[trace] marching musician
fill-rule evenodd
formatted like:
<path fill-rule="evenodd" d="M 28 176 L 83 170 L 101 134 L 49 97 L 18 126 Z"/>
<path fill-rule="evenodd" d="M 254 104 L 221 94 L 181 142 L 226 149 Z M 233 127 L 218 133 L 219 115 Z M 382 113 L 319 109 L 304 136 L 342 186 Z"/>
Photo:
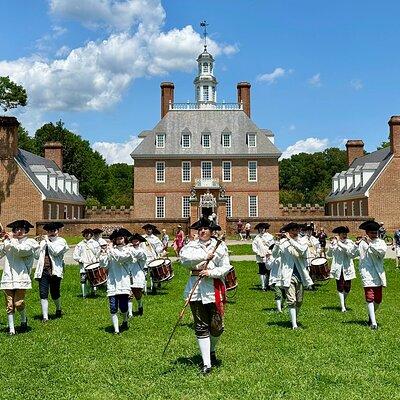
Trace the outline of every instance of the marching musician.
<path fill-rule="evenodd" d="M 6 303 L 6 310 L 8 319 L 9 335 L 15 335 L 14 314 L 17 309 L 20 315 L 20 331 L 25 332 L 28 328 L 26 315 L 25 298 L 26 290 L 32 288 L 30 274 L 34 259 L 35 252 L 39 246 L 37 242 L 33 239 L 27 238 L 26 235 L 33 226 L 27 220 L 18 220 L 6 225 L 12 229 L 12 233 L 8 233 L 2 232 L 1 235 L 4 240 L 0 245 L 0 258 L 6 256 L 5 264 L 0 284 L 0 289 L 4 290 Z"/>
<path fill-rule="evenodd" d="M 348 239 L 347 236 L 349 232 L 349 228 L 346 226 L 339 226 L 334 228 L 332 232 L 337 235 L 331 240 L 327 253 L 327 256 L 332 258 L 330 277 L 336 279 L 336 285 L 342 312 L 346 312 L 346 299 L 351 289 L 351 281 L 356 278 L 356 275 L 353 260 L 357 254 L 357 247 L 352 240 Z"/>
<path fill-rule="evenodd" d="M 216 346 L 224 329 L 223 318 L 225 295 L 225 287 L 223 279 L 231 268 L 226 245 L 212 237 L 213 230 L 218 227 L 213 221 L 203 218 L 190 227 L 198 231 L 199 238 L 190 242 L 183 247 L 180 253 L 182 264 L 191 270 L 191 275 L 185 289 L 184 294 L 186 301 L 190 300 L 190 306 L 193 316 L 197 340 L 203 362 L 202 373 L 207 374 L 211 372 L 211 366 L 217 364 L 216 353 Z M 198 285 L 195 283 L 200 279 Z"/>
<path fill-rule="evenodd" d="M 258 265 L 259 272 L 261 284 L 261 289 L 265 291 L 269 289 L 269 278 L 270 272 L 267 266 L 267 258 L 271 253 L 269 248 L 274 242 L 273 236 L 269 233 L 267 231 L 271 225 L 269 223 L 261 222 L 254 227 L 258 230 L 258 234 L 255 237 L 252 243 L 252 249 L 256 256 L 256 261 Z"/>
<path fill-rule="evenodd" d="M 49 290 L 56 307 L 56 318 L 60 318 L 62 315 L 60 288 L 63 275 L 64 263 L 63 257 L 69 248 L 65 239 L 59 236 L 59 231 L 64 225 L 60 222 L 52 222 L 44 224 L 43 228 L 47 233 L 40 242 L 39 247 L 35 256 L 38 260 L 34 277 L 39 281 L 39 288 L 42 312 L 42 322 L 48 322 L 48 298 Z"/>
<path fill-rule="evenodd" d="M 311 261 L 315 258 L 319 256 L 320 252 L 320 243 L 318 239 L 313 235 L 313 231 L 314 227 L 310 224 L 306 224 L 304 227 L 304 236 L 306 239 L 308 247 L 307 252 L 307 263 L 310 268 L 311 264 Z"/>
<path fill-rule="evenodd" d="M 145 242 L 145 240 L 139 233 L 134 233 L 129 239 L 130 245 L 128 248 L 131 254 L 132 258 L 129 268 L 130 276 L 131 292 L 129 297 L 128 308 L 128 317 L 133 317 L 133 306 L 132 301 L 133 297 L 136 299 L 138 307 L 138 315 L 141 316 L 143 315 L 143 302 L 142 297 L 144 288 L 146 284 L 146 277 L 144 271 L 146 263 L 146 255 L 142 247 L 140 247 L 140 244 Z"/>
<path fill-rule="evenodd" d="M 164 249 L 164 247 L 160 239 L 155 235 L 159 235 L 160 233 L 156 226 L 148 223 L 141 228 L 144 229 L 146 233 L 143 237 L 147 240 L 141 245 L 144 249 L 146 256 L 147 263 L 146 264 L 146 269 L 148 268 L 148 264 L 155 259 L 161 257 Z M 150 275 L 151 290 L 154 295 L 156 292 L 156 286 L 153 281 Z M 160 284 L 157 286 L 159 287 L 162 285 Z"/>
<path fill-rule="evenodd" d="M 383 287 L 386 287 L 386 276 L 383 263 L 387 248 L 386 242 L 378 237 L 378 232 L 380 225 L 374 221 L 365 221 L 358 227 L 366 231 L 366 235 L 356 242 L 358 245 L 359 265 L 359 269 L 364 290 L 369 315 L 369 319 L 368 323 L 372 329 L 378 329 L 375 313 L 382 301 L 382 295 Z"/>
<path fill-rule="evenodd" d="M 88 281 L 87 273 L 85 268 L 89 265 L 95 263 L 99 261 L 100 251 L 100 243 L 93 238 L 94 232 L 91 228 L 85 228 L 82 232 L 83 240 L 78 243 L 75 248 L 73 254 L 73 259 L 79 263 L 80 269 L 80 280 L 81 284 L 82 296 L 84 298 L 86 297 L 85 292 L 85 288 Z M 90 285 L 92 290 L 92 293 L 95 294 L 97 289 L 95 286 Z"/>
<path fill-rule="evenodd" d="M 94 239 L 98 243 L 100 247 L 107 246 L 107 242 L 102 236 L 103 230 L 99 228 L 94 228 L 93 231 L 93 241 Z"/>
<path fill-rule="evenodd" d="M 132 255 L 127 247 L 128 239 L 132 235 L 126 228 L 120 228 L 113 231 L 110 237 L 111 242 L 107 248 L 101 250 L 100 259 L 100 266 L 108 270 L 107 285 L 107 294 L 109 301 L 109 307 L 113 326 L 115 334 L 120 334 L 120 331 L 128 330 L 128 299 L 131 292 L 130 282 L 129 265 L 132 259 Z M 118 318 L 118 308 L 123 316 L 123 321 L 120 328 Z"/>
<path fill-rule="evenodd" d="M 297 319 L 297 315 L 303 301 L 303 286 L 306 288 L 314 284 L 309 275 L 307 267 L 307 250 L 308 248 L 307 239 L 299 236 L 300 224 L 291 222 L 283 227 L 284 237 L 275 243 L 272 252 L 272 256 L 276 259 L 281 257 L 281 275 L 277 281 L 276 285 L 284 288 L 291 319 L 292 329 L 298 329 Z"/>

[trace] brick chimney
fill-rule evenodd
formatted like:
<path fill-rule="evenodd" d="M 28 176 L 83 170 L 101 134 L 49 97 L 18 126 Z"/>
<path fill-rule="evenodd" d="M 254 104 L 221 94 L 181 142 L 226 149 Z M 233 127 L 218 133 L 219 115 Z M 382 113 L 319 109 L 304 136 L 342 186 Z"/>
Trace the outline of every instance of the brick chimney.
<path fill-rule="evenodd" d="M 391 151 L 395 158 L 396 157 L 400 157 L 400 116 L 392 116 L 389 121 L 388 123 L 390 128 L 390 145 Z"/>
<path fill-rule="evenodd" d="M 364 142 L 361 140 L 348 140 L 346 144 L 347 156 L 347 161 L 349 167 L 355 159 L 364 156 Z"/>
<path fill-rule="evenodd" d="M 18 120 L 14 117 L 8 116 L 0 116 L 0 160 L 11 160 L 17 155 L 18 149 L 18 130 L 19 124 Z"/>
<path fill-rule="evenodd" d="M 60 142 L 46 142 L 44 146 L 45 158 L 54 161 L 60 169 L 62 172 L 63 166 L 62 145 Z"/>
<path fill-rule="evenodd" d="M 248 116 L 250 119 L 250 109 L 251 111 L 250 104 L 250 92 L 251 84 L 248 82 L 240 82 L 237 84 L 238 102 L 239 103 L 243 102 L 243 110 Z"/>
<path fill-rule="evenodd" d="M 166 115 L 169 110 L 169 104 L 174 102 L 174 83 L 172 82 L 163 82 L 160 84 L 161 90 L 161 119 Z"/>

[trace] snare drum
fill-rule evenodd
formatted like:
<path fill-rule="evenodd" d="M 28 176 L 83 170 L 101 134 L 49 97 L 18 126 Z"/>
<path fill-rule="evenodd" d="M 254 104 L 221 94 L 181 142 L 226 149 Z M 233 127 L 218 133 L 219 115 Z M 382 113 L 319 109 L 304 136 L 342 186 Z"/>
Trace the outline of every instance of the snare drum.
<path fill-rule="evenodd" d="M 87 265 L 85 268 L 86 273 L 88 278 L 90 282 L 93 287 L 99 286 L 107 282 L 108 272 L 105 268 L 100 267 L 98 262 Z"/>
<path fill-rule="evenodd" d="M 227 291 L 235 289 L 238 285 L 237 279 L 234 267 L 231 267 L 231 268 L 225 277 L 225 283 L 226 289 Z"/>
<path fill-rule="evenodd" d="M 328 261 L 327 258 L 323 257 L 317 257 L 312 260 L 311 259 L 310 271 L 310 275 L 312 280 L 325 280 L 329 279 L 330 273 L 330 269 L 328 265 Z"/>
<path fill-rule="evenodd" d="M 170 276 L 169 276 L 168 280 L 171 280 L 174 276 L 173 268 L 172 267 L 172 263 L 170 259 L 165 259 L 165 264 L 167 268 L 169 271 Z"/>
<path fill-rule="evenodd" d="M 163 282 L 172 278 L 171 273 L 172 267 L 165 261 L 169 261 L 171 264 L 170 260 L 168 259 L 155 259 L 148 263 L 148 267 L 150 272 L 150 275 L 153 281 L 153 282 L 158 283 Z"/>

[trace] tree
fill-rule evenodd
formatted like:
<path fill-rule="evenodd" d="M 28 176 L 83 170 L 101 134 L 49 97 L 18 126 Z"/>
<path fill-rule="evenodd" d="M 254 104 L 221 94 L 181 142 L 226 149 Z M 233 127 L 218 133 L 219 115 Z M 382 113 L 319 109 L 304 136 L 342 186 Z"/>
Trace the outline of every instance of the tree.
<path fill-rule="evenodd" d="M 108 167 L 109 175 L 109 179 L 107 185 L 107 193 L 108 195 L 106 205 L 125 206 L 130 206 L 132 203 L 132 192 L 133 170 L 133 166 L 123 163 L 116 163 L 118 164 L 113 164 Z"/>
<path fill-rule="evenodd" d="M 21 86 L 17 84 L 10 80 L 8 76 L 0 77 L 0 107 L 4 110 L 2 111 L 7 111 L 8 109 L 15 108 L 19 106 L 26 106 L 27 102 L 27 94 L 25 89 Z"/>
<path fill-rule="evenodd" d="M 36 153 L 36 142 L 34 138 L 29 136 L 29 135 L 25 128 L 24 128 L 20 125 L 18 129 L 18 147 L 27 151 L 34 153 Z"/>
<path fill-rule="evenodd" d="M 390 145 L 390 141 L 385 141 L 381 142 L 381 145 L 377 147 L 377 150 L 379 150 L 383 148 L 389 147 Z"/>

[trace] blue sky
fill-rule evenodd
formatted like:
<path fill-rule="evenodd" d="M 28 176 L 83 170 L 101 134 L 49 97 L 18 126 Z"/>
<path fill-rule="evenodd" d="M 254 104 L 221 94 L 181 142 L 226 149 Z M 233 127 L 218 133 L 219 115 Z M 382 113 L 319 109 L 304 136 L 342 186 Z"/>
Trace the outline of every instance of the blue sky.
<path fill-rule="evenodd" d="M 400 2 L 392 0 L 380 2 L 365 0 L 308 1 L 288 0 L 202 0 L 127 0 L 123 1 L 103 0 L 0 0 L 0 11 L 3 16 L 0 28 L 0 75 L 7 75 L 27 88 L 30 107 L 14 113 L 31 134 L 45 122 L 63 120 L 67 127 L 91 142 L 110 162 L 129 161 L 129 154 L 137 142 L 136 135 L 143 130 L 152 128 L 160 118 L 160 81 L 169 80 L 175 82 L 175 101 L 194 100 L 193 79 L 196 73 L 195 57 L 202 51 L 199 22 L 205 18 L 209 23 L 210 49 L 216 59 L 215 74 L 219 82 L 217 90 L 218 100 L 236 101 L 236 82 L 246 80 L 252 83 L 252 118 L 259 127 L 271 129 L 276 134 L 276 144 L 287 155 L 300 151 L 314 151 L 333 146 L 342 146 L 346 138 L 362 138 L 370 152 L 388 136 L 387 121 L 391 115 L 400 114 L 400 54 L 397 50 L 400 37 L 400 27 L 395 16 L 400 15 Z"/>

